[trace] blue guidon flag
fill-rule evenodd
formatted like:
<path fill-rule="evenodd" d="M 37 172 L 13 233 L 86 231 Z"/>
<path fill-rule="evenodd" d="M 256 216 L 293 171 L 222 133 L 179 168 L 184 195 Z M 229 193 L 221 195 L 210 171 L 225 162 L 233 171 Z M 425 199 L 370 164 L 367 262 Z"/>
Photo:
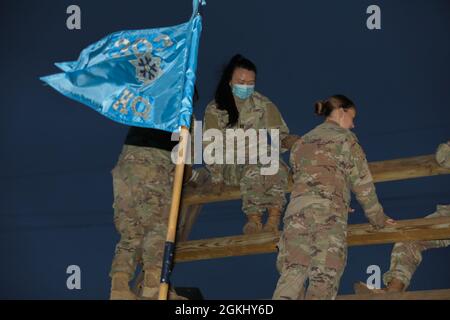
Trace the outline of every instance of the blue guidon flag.
<path fill-rule="evenodd" d="M 177 26 L 153 29 L 117 32 L 110 35 L 84 49 L 77 61 L 54 64 L 64 72 L 40 78 L 63 95 L 87 105 L 98 112 L 114 121 L 131 126 L 153 128 L 177 133 L 181 126 L 190 127 L 192 112 L 192 100 L 196 75 L 198 49 L 202 26 L 202 19 L 198 11 L 200 3 L 204 6 L 205 0 L 193 0 L 193 14 L 189 22 Z"/>

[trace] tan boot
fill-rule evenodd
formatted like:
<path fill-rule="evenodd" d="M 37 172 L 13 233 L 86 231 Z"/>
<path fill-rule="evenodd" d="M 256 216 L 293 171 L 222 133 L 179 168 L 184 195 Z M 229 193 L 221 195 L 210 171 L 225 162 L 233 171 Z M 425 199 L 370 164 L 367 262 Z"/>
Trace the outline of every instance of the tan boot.
<path fill-rule="evenodd" d="M 122 272 L 118 272 L 113 274 L 112 279 L 112 284 L 111 289 L 110 300 L 136 300 L 137 298 L 131 291 L 129 285 L 130 278 L 129 274 Z"/>
<path fill-rule="evenodd" d="M 405 284 L 401 281 L 397 279 L 392 279 L 389 283 L 387 288 L 386 289 L 387 292 L 401 292 L 405 291 Z"/>
<path fill-rule="evenodd" d="M 189 299 L 183 296 L 178 295 L 174 289 L 170 288 L 169 293 L 169 300 L 189 300 Z"/>
<path fill-rule="evenodd" d="M 249 214 L 247 215 L 248 221 L 246 224 L 243 229 L 243 233 L 246 234 L 252 234 L 259 233 L 262 231 L 262 227 L 261 214 Z"/>
<path fill-rule="evenodd" d="M 144 271 L 145 275 L 144 276 L 144 285 L 142 291 L 142 299 L 147 300 L 158 300 L 160 287 L 161 268 L 149 268 Z M 175 291 L 171 287 L 169 290 L 168 299 L 171 300 L 189 300 L 182 296 L 177 295 Z"/>
<path fill-rule="evenodd" d="M 359 282 L 354 284 L 354 288 L 355 294 L 359 295 L 368 294 L 373 294 L 384 293 L 386 292 L 385 289 L 381 289 L 369 288 L 366 284 L 362 282 Z"/>
<path fill-rule="evenodd" d="M 263 232 L 275 232 L 279 231 L 279 226 L 280 222 L 281 214 L 280 210 L 277 208 L 270 208 L 269 210 L 268 208 L 269 216 L 267 222 L 263 228 Z"/>
<path fill-rule="evenodd" d="M 158 300 L 159 291 L 159 287 L 161 272 L 161 268 L 149 268 L 144 270 L 144 281 L 142 291 L 142 298 L 146 300 Z"/>

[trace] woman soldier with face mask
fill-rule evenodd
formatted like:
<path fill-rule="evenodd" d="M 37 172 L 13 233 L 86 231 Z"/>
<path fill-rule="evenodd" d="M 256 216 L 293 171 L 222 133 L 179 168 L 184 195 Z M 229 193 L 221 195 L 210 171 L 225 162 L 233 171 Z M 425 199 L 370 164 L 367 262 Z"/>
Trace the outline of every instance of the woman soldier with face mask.
<path fill-rule="evenodd" d="M 293 172 L 294 186 L 284 220 L 284 229 L 278 245 L 279 253 L 277 263 L 277 267 L 281 274 L 273 299 L 305 299 L 304 284 L 309 278 L 309 286 L 306 292 L 306 299 L 335 299 L 340 280 L 346 264 L 347 244 L 347 221 L 351 196 L 350 191 L 354 193 L 370 223 L 378 229 L 395 222 L 386 216 L 376 194 L 375 188 L 365 155 L 356 137 L 351 131 L 356 113 L 356 108 L 353 102 L 343 95 L 337 95 L 316 104 L 316 114 L 326 118 L 325 122 L 306 134 L 293 147 L 290 160 Z"/>
<path fill-rule="evenodd" d="M 255 65 L 249 60 L 240 55 L 235 55 L 224 70 L 215 95 L 215 100 L 208 105 L 205 112 L 204 125 L 205 132 L 210 129 L 217 129 L 222 132 L 224 143 L 227 129 L 241 129 L 245 130 L 254 129 L 257 134 L 259 129 L 267 129 L 270 134 L 270 129 L 278 129 L 281 142 L 281 152 L 287 151 L 298 138 L 294 136 L 289 136 L 289 130 L 276 106 L 266 97 L 255 91 L 255 87 L 257 70 Z M 243 231 L 246 235 L 261 232 L 278 231 L 280 216 L 286 202 L 285 195 L 288 183 L 288 168 L 281 160 L 277 171 L 271 175 L 261 175 L 262 166 L 259 160 L 257 164 L 250 164 L 246 160 L 244 164 L 212 164 L 207 166 L 212 176 L 215 191 L 220 193 L 224 185 L 231 186 L 239 186 L 243 203 L 242 208 L 248 219 Z M 269 215 L 267 222 L 263 228 L 262 221 L 262 215 L 267 208 Z M 206 149 L 210 142 L 204 142 L 204 146 Z M 251 149 L 246 147 L 246 154 Z M 227 149 L 226 153 L 232 151 Z M 237 150 L 233 150 L 235 155 Z"/>

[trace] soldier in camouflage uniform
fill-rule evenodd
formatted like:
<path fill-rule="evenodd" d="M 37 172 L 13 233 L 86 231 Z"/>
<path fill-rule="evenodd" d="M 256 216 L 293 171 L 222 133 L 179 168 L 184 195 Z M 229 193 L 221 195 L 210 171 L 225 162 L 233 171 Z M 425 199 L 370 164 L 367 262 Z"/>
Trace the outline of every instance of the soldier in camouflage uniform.
<path fill-rule="evenodd" d="M 303 298 L 310 299 L 335 299 L 340 280 L 346 264 L 347 248 L 347 223 L 351 191 L 355 194 L 369 221 L 376 229 L 395 222 L 385 215 L 377 197 L 374 184 L 365 155 L 356 137 L 349 129 L 353 128 L 353 119 L 356 114 L 356 107 L 346 96 L 337 95 L 316 104 L 316 114 L 326 117 L 326 121 L 305 135 L 292 148 L 290 160 L 293 172 L 294 186 L 290 201 L 284 219 L 284 229 L 278 244 L 279 253 L 277 260 L 277 267 L 281 275 L 272 298 L 294 300 Z M 309 278 L 309 287 L 305 290 L 304 285 Z"/>
<path fill-rule="evenodd" d="M 142 260 L 145 276 L 153 285 L 147 286 L 147 291 L 152 290 L 152 292 L 144 292 L 147 296 L 156 298 L 158 291 L 159 278 L 161 270 L 163 250 L 166 236 L 171 197 L 174 170 L 176 166 L 172 163 L 169 151 L 155 148 L 147 148 L 129 145 L 125 145 L 116 166 L 113 171 L 114 203 L 115 214 L 114 221 L 121 238 L 117 245 L 111 271 L 112 283 L 111 299 L 131 299 L 135 298 L 129 289 L 129 282 L 134 276 L 138 262 Z"/>
<path fill-rule="evenodd" d="M 171 152 L 178 142 L 171 142 L 171 133 L 153 129 L 131 127 L 116 167 L 112 170 L 114 193 L 114 220 L 116 228 L 121 237 L 119 243 L 117 244 L 110 274 L 112 279 L 111 296 L 112 300 L 138 299 L 130 290 L 129 283 L 134 277 L 138 262 L 143 264 L 144 282 L 141 294 L 143 299 L 157 299 L 158 297 L 164 248 L 167 233 L 175 168 L 171 156 Z M 169 299 L 183 299 L 171 289 L 169 295 Z M 195 129 L 191 125 L 191 133 Z M 191 172 L 188 166 L 186 172 Z M 191 177 L 185 176 L 186 180 Z"/>
<path fill-rule="evenodd" d="M 435 248 L 442 248 L 450 245 L 450 239 L 448 240 L 440 240 L 418 241 L 400 243 L 396 243 L 391 254 L 391 260 L 390 269 L 383 277 L 383 281 L 386 286 L 384 289 L 376 289 L 370 290 L 362 282 L 355 286 L 356 293 L 369 293 L 400 292 L 407 289 L 414 273 L 422 260 L 422 253 L 427 250 Z M 450 142 L 440 145 L 436 153 L 436 159 L 439 164 L 446 168 L 450 168 Z M 435 213 L 424 218 L 450 217 L 450 205 L 438 205 Z"/>
<path fill-rule="evenodd" d="M 297 140 L 297 136 L 289 135 L 289 130 L 276 106 L 266 97 L 254 90 L 256 71 L 254 64 L 240 55 L 236 55 L 230 62 L 224 72 L 216 93 L 216 99 L 206 107 L 204 122 L 204 130 L 217 129 L 221 131 L 225 140 L 225 133 L 227 129 L 241 129 L 245 130 L 252 129 L 278 129 L 281 142 L 281 152 L 285 151 Z M 278 172 L 273 175 L 261 175 L 262 164 L 247 164 L 221 164 L 207 165 L 216 191 L 220 193 L 224 185 L 231 186 L 239 186 L 243 203 L 242 208 L 248 219 L 248 223 L 244 227 L 244 234 L 250 234 L 265 231 L 278 231 L 280 216 L 286 202 L 285 194 L 288 183 L 288 166 L 281 161 Z M 262 227 L 262 215 L 267 208 L 269 212 L 269 217 L 266 225 Z M 204 147 L 208 146 L 209 142 L 205 142 Z"/>

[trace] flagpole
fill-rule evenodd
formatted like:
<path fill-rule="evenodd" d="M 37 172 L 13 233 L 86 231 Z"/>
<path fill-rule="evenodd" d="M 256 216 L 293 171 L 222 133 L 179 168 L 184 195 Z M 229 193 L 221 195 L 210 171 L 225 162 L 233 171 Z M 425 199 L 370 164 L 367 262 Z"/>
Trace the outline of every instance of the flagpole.
<path fill-rule="evenodd" d="M 172 199 L 170 211 L 167 235 L 166 239 L 160 284 L 159 300 L 167 300 L 169 288 L 169 279 L 173 261 L 173 257 L 175 249 L 175 242 L 179 210 L 185 165 L 187 147 L 189 131 L 187 127 L 182 126 L 180 135 L 180 139 L 177 162 L 175 172 L 172 195 Z"/>

